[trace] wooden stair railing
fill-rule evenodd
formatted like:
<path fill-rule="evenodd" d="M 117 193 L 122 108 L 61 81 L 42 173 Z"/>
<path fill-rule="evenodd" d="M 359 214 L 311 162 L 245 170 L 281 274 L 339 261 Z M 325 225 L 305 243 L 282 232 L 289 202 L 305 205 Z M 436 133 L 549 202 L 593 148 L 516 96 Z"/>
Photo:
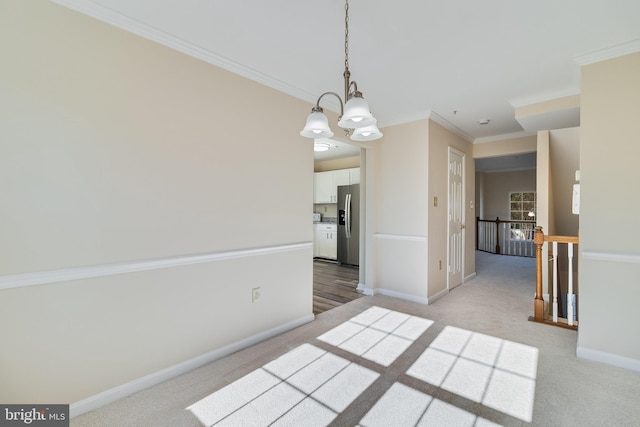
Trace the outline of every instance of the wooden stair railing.
<path fill-rule="evenodd" d="M 498 217 L 494 220 L 479 219 L 481 218 L 476 216 L 476 249 L 485 252 L 504 255 L 510 255 L 530 257 L 535 257 L 535 248 L 533 245 L 533 233 L 535 225 L 535 221 L 516 220 L 502 220 Z"/>
<path fill-rule="evenodd" d="M 573 319 L 577 309 L 573 296 L 573 244 L 579 244 L 579 237 L 575 236 L 551 236 L 543 234 L 542 227 L 536 226 L 534 236 L 534 242 L 536 250 L 536 291 L 534 303 L 534 316 L 528 319 L 532 321 L 551 324 L 572 329 L 577 329 L 577 321 Z M 568 244 L 567 256 L 569 260 L 568 267 L 567 318 L 567 324 L 558 321 L 558 243 L 563 243 Z M 542 278 L 543 260 L 542 247 L 545 242 L 551 243 L 553 248 L 553 273 L 552 282 L 553 290 L 552 315 L 550 320 L 545 314 L 545 310 L 543 294 L 543 282 Z"/>

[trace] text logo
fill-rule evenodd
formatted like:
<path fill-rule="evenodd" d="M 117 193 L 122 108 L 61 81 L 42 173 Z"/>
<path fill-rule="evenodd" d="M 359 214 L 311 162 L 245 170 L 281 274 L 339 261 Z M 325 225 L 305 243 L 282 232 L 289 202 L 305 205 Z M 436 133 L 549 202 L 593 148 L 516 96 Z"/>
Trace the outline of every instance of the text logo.
<path fill-rule="evenodd" d="M 36 404 L 28 404 L 20 405 L 16 404 L 4 405 L 0 404 L 0 427 L 21 426 L 52 427 L 69 427 L 69 405 L 55 404 L 46 405 Z"/>

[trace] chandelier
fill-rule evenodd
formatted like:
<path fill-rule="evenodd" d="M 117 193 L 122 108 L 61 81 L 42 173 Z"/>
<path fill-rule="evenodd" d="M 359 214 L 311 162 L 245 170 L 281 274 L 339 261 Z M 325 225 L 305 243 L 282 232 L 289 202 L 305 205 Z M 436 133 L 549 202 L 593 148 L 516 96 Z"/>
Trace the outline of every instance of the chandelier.
<path fill-rule="evenodd" d="M 350 80 L 349 61 L 349 7 L 348 0 L 345 0 L 345 69 L 343 74 L 345 91 L 344 95 L 345 103 L 336 92 L 325 92 L 320 96 L 307 119 L 306 125 L 299 135 L 310 138 L 329 138 L 334 135 L 329 126 L 327 117 L 320 106 L 321 99 L 327 95 L 334 95 L 340 102 L 340 115 L 338 119 L 338 125 L 345 130 L 345 135 L 356 141 L 371 141 L 381 138 L 382 134 L 377 127 L 377 121 L 370 112 L 369 106 L 358 89 L 356 82 Z"/>

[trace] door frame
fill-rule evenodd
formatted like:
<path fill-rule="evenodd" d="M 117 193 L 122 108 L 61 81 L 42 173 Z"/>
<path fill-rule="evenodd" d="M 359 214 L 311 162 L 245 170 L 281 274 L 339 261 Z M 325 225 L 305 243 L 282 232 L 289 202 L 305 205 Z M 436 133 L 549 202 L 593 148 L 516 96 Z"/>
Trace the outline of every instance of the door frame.
<path fill-rule="evenodd" d="M 466 198 L 466 154 L 460 150 L 449 145 L 447 157 L 447 214 L 447 276 L 446 283 L 448 291 L 463 283 L 465 278 L 465 263 L 466 241 L 466 206 L 465 202 Z M 460 215 L 461 229 L 460 249 L 461 277 L 460 283 L 451 286 L 450 280 L 451 276 L 451 255 L 450 241 L 451 225 L 450 214 L 452 205 L 451 194 L 451 174 L 450 165 L 452 152 L 462 158 L 461 173 Z"/>

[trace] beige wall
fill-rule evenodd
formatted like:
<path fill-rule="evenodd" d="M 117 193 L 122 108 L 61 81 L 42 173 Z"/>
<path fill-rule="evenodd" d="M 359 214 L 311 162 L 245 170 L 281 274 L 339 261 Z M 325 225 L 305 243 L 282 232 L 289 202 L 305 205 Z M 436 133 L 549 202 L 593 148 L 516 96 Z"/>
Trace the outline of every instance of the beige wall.
<path fill-rule="evenodd" d="M 464 234 L 465 244 L 463 278 L 475 273 L 475 226 L 474 211 L 471 202 L 475 203 L 475 166 L 472 156 L 472 149 L 473 145 L 434 122 L 429 121 L 429 224 L 428 255 L 429 265 L 429 297 L 433 297 L 447 289 L 448 203 L 449 147 L 455 148 L 464 154 L 464 181 L 465 193 L 463 197 L 465 230 Z M 433 200 L 435 196 L 439 199 L 438 205 L 434 206 Z M 438 262 L 442 260 L 442 269 Z"/>
<path fill-rule="evenodd" d="M 298 134 L 310 105 L 190 57 L 43 0 L 25 2 L 4 2 L 0 16 L 2 63 L 0 70 L 0 238 L 0 334 L 7 343 L 0 354 L 0 401 L 7 403 L 29 402 L 72 403 L 149 374 L 275 328 L 312 318 L 312 228 L 310 216 L 313 182 L 313 146 Z M 110 275 L 76 280 L 58 279 L 60 272 L 96 272 L 105 267 L 138 265 L 142 260 L 162 264 L 198 254 L 221 257 L 218 261 Z M 46 284 L 16 288 L 22 279 L 44 276 Z M 261 286 L 262 300 L 251 304 L 251 288 Z M 246 127 L 247 116 L 260 122 Z M 254 128 L 265 132 L 257 138 Z"/>
<path fill-rule="evenodd" d="M 525 137 L 506 139 L 473 144 L 473 158 L 495 157 L 515 154 L 536 152 L 537 148 L 537 139 L 535 135 Z"/>
<path fill-rule="evenodd" d="M 640 292 L 638 281 L 640 274 L 640 228 L 638 224 L 640 200 L 637 196 L 640 171 L 638 164 L 640 153 L 638 122 L 640 115 L 640 52 L 582 67 L 581 126 L 580 167 L 581 179 L 580 244 L 581 248 L 580 273 L 581 287 L 578 355 L 640 370 L 639 310 Z"/>
<path fill-rule="evenodd" d="M 356 156 L 354 157 L 350 157 L 335 159 L 319 161 L 314 161 L 314 171 L 319 172 L 360 167 L 360 156 Z"/>
<path fill-rule="evenodd" d="M 577 183 L 575 179 L 575 172 L 580 169 L 580 128 L 571 128 L 550 131 L 550 171 L 552 179 L 553 193 L 553 214 L 556 235 L 577 236 L 579 231 L 579 216 L 572 213 L 572 205 L 573 185 Z"/>
<path fill-rule="evenodd" d="M 481 219 L 494 220 L 498 217 L 502 220 L 509 220 L 509 193 L 521 191 L 536 191 L 536 169 L 526 170 L 503 172 L 479 172 L 476 174 L 482 182 L 482 186 L 484 215 Z"/>
<path fill-rule="evenodd" d="M 473 211 L 469 202 L 474 199 L 474 166 L 471 154 L 472 145 L 431 120 L 423 120 L 384 129 L 385 137 L 378 146 L 368 149 L 368 166 L 372 165 L 375 173 L 372 185 L 374 189 L 375 207 L 370 217 L 374 218 L 373 246 L 374 286 L 376 292 L 422 302 L 446 292 L 447 282 L 447 259 L 448 147 L 453 147 L 465 153 L 466 218 L 467 228 L 464 276 L 472 276 L 475 272 L 474 242 Z M 433 206 L 433 197 L 438 197 L 438 207 Z M 443 268 L 438 268 L 441 260 Z"/>
<path fill-rule="evenodd" d="M 423 302 L 427 302 L 427 270 L 428 184 L 429 180 L 428 159 L 428 120 L 414 122 L 385 128 L 383 137 L 375 147 L 368 149 L 367 167 L 374 167 L 372 189 L 376 192 L 373 196 L 375 201 L 374 211 L 367 216 L 374 221 L 373 249 L 374 287 L 379 292 Z"/>

